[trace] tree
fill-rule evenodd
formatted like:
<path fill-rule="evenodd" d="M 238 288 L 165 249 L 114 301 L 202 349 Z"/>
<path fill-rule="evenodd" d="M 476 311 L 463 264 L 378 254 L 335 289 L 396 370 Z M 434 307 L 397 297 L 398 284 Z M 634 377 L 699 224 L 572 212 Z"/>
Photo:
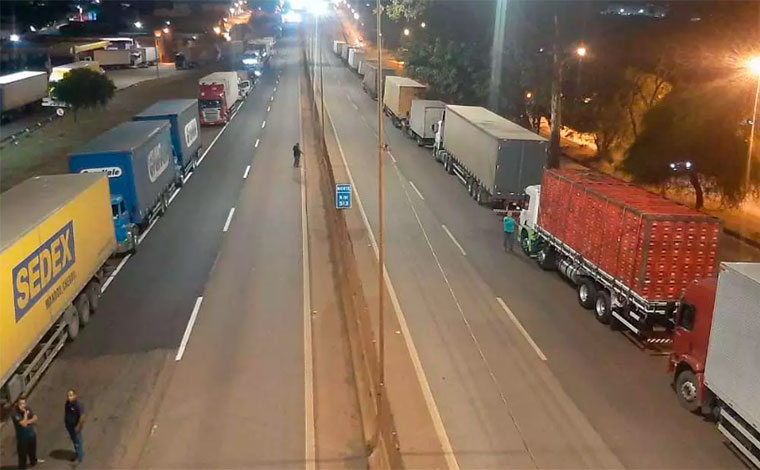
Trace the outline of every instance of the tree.
<path fill-rule="evenodd" d="M 751 114 L 752 103 L 748 103 L 746 87 L 721 81 L 697 86 L 693 85 L 672 91 L 654 106 L 644 117 L 640 133 L 628 152 L 622 168 L 637 182 L 647 184 L 663 184 L 687 180 L 694 190 L 696 198 L 695 205 L 698 210 L 704 205 L 704 191 L 711 191 L 720 195 L 724 204 L 731 206 L 740 202 L 750 189 L 745 186 L 748 156 L 748 130 L 747 119 Z M 751 175 L 751 180 L 755 187 L 760 179 L 760 172 L 756 165 Z M 672 165 L 679 171 L 674 173 Z"/>
<path fill-rule="evenodd" d="M 425 11 L 429 0 L 385 0 L 383 2 L 385 11 L 389 18 L 393 20 L 397 20 L 401 19 L 412 20 L 422 15 Z"/>
<path fill-rule="evenodd" d="M 104 74 L 86 68 L 72 69 L 60 80 L 53 85 L 53 93 L 57 99 L 68 104 L 73 110 L 76 118 L 77 112 L 81 109 L 93 108 L 97 106 L 104 106 L 114 95 L 116 88 L 112 80 Z"/>

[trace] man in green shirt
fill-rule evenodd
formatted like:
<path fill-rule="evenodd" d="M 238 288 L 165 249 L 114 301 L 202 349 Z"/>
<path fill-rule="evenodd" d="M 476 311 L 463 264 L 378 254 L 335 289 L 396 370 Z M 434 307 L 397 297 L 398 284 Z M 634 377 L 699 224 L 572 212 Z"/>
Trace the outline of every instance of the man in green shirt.
<path fill-rule="evenodd" d="M 513 252 L 515 234 L 515 230 L 516 224 L 514 219 L 509 213 L 503 219 L 503 230 L 504 234 L 503 245 L 505 251 Z"/>

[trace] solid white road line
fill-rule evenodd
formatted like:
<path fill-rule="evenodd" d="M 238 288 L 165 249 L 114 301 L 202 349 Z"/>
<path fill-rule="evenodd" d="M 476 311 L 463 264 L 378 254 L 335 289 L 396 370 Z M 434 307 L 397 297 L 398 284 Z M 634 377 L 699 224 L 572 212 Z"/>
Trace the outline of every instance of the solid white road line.
<path fill-rule="evenodd" d="M 234 207 L 230 209 L 229 213 L 223 228 L 223 232 L 227 232 L 231 223 L 235 211 Z"/>
<path fill-rule="evenodd" d="M 101 288 L 101 293 L 105 292 L 108 287 L 125 264 L 127 260 L 131 258 L 132 254 L 127 254 L 121 261 L 117 266 L 116 269 L 112 272 L 104 283 Z"/>
<path fill-rule="evenodd" d="M 424 196 L 422 194 L 413 182 L 410 180 L 409 182 L 411 186 L 421 200 L 424 200 Z"/>
<path fill-rule="evenodd" d="M 266 119 L 264 122 L 263 120 L 261 127 L 262 129 L 265 128 L 266 124 Z"/>
<path fill-rule="evenodd" d="M 259 146 L 260 140 L 261 139 L 257 139 L 255 143 L 255 146 L 253 147 L 257 148 Z"/>
<path fill-rule="evenodd" d="M 140 244 L 147 235 L 152 229 L 158 220 L 158 218 L 155 218 L 150 224 L 146 230 L 139 236 L 138 241 L 138 245 Z"/>
<path fill-rule="evenodd" d="M 539 347 L 525 329 L 516 317 L 511 310 L 506 304 L 500 297 L 496 297 L 497 301 L 520 332 L 525 339 L 530 345 L 534 350 L 538 356 L 542 361 L 547 361 L 547 358 Z"/>
<path fill-rule="evenodd" d="M 181 189 L 182 188 L 177 188 L 172 194 L 168 201 L 167 205 L 171 204 L 172 202 L 180 191 Z M 183 182 L 187 180 L 184 180 L 183 178 Z M 188 176 L 189 178 L 189 175 Z"/>
<path fill-rule="evenodd" d="M 392 305 L 404 339 L 410 354 L 416 376 L 422 390 L 423 396 L 447 464 L 450 470 L 459 470 L 459 466 L 434 398 L 417 350 L 406 322 L 405 317 L 386 267 L 384 271 L 384 281 L 387 288 Z M 340 155 L 356 197 L 356 201 L 376 257 L 379 261 L 379 252 L 376 240 L 365 211 L 356 185 L 346 159 L 338 134 L 331 117 L 327 103 L 325 103 L 325 111 L 338 145 Z"/>
<path fill-rule="evenodd" d="M 182 358 L 188 342 L 195 322 L 203 300 L 202 296 L 197 298 L 189 320 L 184 333 L 179 347 L 177 353 L 175 357 L 175 361 L 180 361 Z"/>
<path fill-rule="evenodd" d="M 247 166 L 244 172 L 243 178 L 246 179 L 247 179 L 248 176 L 250 171 L 250 165 L 247 165 Z"/>
<path fill-rule="evenodd" d="M 306 196 L 306 178 L 305 171 L 306 161 L 300 166 L 301 186 L 301 206 L 302 240 L 303 298 L 304 346 L 304 373 L 305 427 L 305 470 L 312 470 L 316 469 L 316 448 L 314 406 L 313 374 L 313 343 L 311 317 L 310 286 L 310 272 L 308 234 L 307 203 Z M 300 141 L 303 142 L 303 134 L 301 109 L 299 100 L 299 131 Z M 301 92 L 300 79 L 298 85 L 298 95 L 300 100 Z"/>
<path fill-rule="evenodd" d="M 465 251 L 461 245 L 447 227 L 446 225 L 442 224 L 442 227 L 444 231 L 445 231 L 452 241 L 458 248 L 463 256 L 467 256 Z"/>

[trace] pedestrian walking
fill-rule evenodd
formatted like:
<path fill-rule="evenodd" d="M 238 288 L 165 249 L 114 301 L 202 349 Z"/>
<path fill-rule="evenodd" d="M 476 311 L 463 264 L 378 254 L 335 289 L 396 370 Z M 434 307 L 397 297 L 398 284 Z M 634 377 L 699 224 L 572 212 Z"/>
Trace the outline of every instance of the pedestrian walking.
<path fill-rule="evenodd" d="M 27 469 L 27 461 L 30 466 L 34 466 L 38 463 L 44 462 L 42 459 L 38 460 L 36 456 L 36 438 L 35 425 L 38 419 L 31 409 L 27 405 L 26 399 L 22 397 L 18 399 L 11 416 L 15 429 L 17 442 L 18 468 L 23 469 Z"/>
<path fill-rule="evenodd" d="M 513 252 L 515 233 L 515 229 L 516 223 L 513 217 L 508 213 L 503 219 L 503 230 L 504 234 L 503 245 L 505 251 Z"/>
<path fill-rule="evenodd" d="M 81 463 L 83 459 L 84 455 L 82 435 L 82 429 L 86 416 L 84 408 L 77 395 L 74 389 L 67 390 L 67 398 L 65 404 L 65 408 L 64 421 L 66 429 L 73 443 L 75 455 L 71 460 L 77 463 Z"/>
<path fill-rule="evenodd" d="M 298 142 L 297 141 L 293 147 L 293 159 L 294 157 L 293 166 L 295 167 L 299 167 L 300 158 L 303 153 Z"/>

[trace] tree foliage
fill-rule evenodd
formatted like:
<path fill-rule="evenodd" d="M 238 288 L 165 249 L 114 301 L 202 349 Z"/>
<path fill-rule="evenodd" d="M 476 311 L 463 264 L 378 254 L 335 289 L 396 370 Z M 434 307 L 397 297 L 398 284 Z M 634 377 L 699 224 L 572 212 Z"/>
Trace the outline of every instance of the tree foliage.
<path fill-rule="evenodd" d="M 105 106 L 114 95 L 116 88 L 112 80 L 104 74 L 86 68 L 72 69 L 60 80 L 53 85 L 53 92 L 57 99 L 66 103 L 72 108 L 75 113 L 82 109 L 93 108 L 97 106 Z"/>
<path fill-rule="evenodd" d="M 713 82 L 706 85 L 675 90 L 666 96 L 649 111 L 644 118 L 640 134 L 629 150 L 623 167 L 636 181 L 647 184 L 660 184 L 688 180 L 693 187 L 697 198 L 696 206 L 701 209 L 704 189 L 721 195 L 725 204 L 734 205 L 741 201 L 748 189 L 745 184 L 747 172 L 749 126 L 746 117 L 751 114 L 751 105 L 746 98 L 745 90 L 730 84 Z M 670 169 L 670 163 L 679 164 L 690 161 L 690 171 L 675 172 Z M 754 166 L 750 179 L 755 185 L 760 179 L 760 171 Z M 758 152 L 754 151 L 755 161 Z"/>
<path fill-rule="evenodd" d="M 421 16 L 425 11 L 430 0 L 386 0 L 383 5 L 387 16 L 393 20 L 405 19 L 406 20 L 412 20 Z"/>

